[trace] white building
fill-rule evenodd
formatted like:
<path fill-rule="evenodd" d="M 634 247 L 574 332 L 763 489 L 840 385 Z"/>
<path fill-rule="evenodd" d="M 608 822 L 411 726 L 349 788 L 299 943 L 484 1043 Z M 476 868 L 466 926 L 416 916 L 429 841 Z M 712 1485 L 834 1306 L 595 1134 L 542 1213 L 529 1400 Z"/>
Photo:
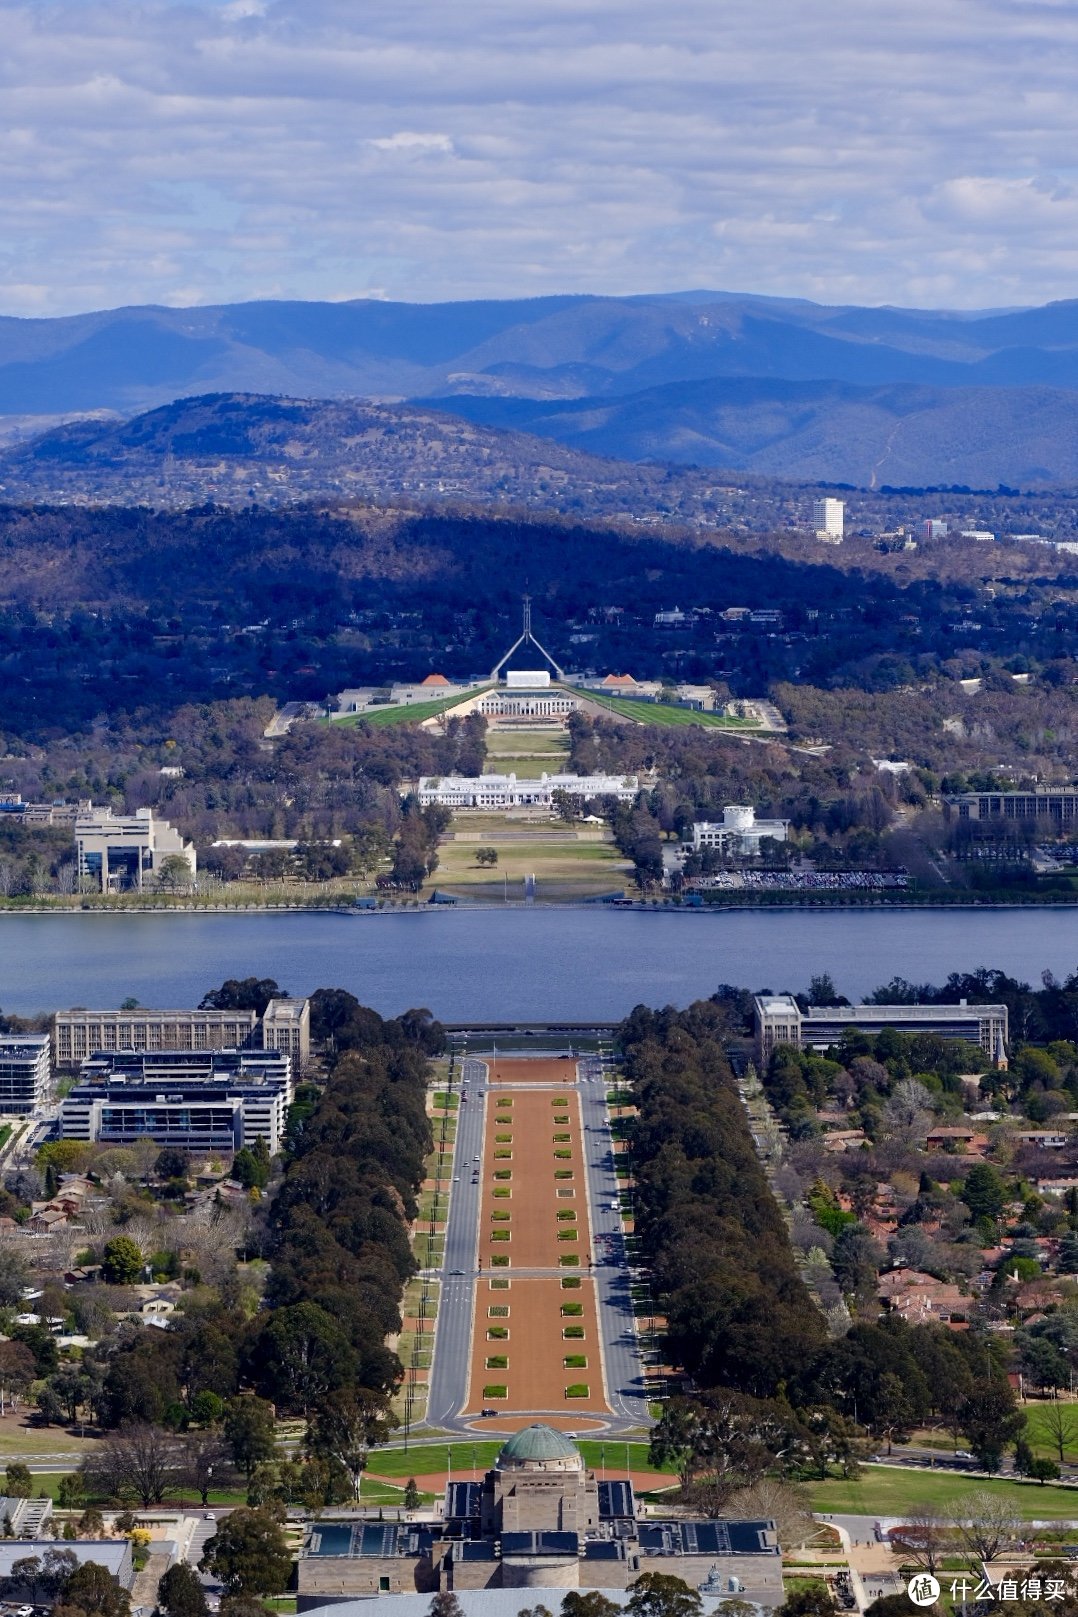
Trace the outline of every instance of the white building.
<path fill-rule="evenodd" d="M 47 1099 L 50 1077 L 50 1040 L 47 1034 L 24 1035 L 6 1034 L 0 1037 L 0 1115 L 28 1115 L 39 1109 Z"/>
<path fill-rule="evenodd" d="M 833 498 L 826 497 L 813 501 L 813 523 L 817 538 L 834 543 L 842 542 L 844 534 L 844 502 Z"/>
<path fill-rule="evenodd" d="M 724 852 L 749 856 L 759 856 L 761 843 L 765 838 L 781 842 L 787 841 L 790 821 L 783 819 L 757 820 L 753 807 L 742 805 L 726 805 L 723 810 L 722 822 L 694 822 L 692 838 L 681 846 L 686 855 L 708 848 L 715 848 Z"/>
<path fill-rule="evenodd" d="M 589 776 L 543 774 L 540 779 L 518 779 L 515 773 L 505 774 L 486 774 L 475 777 L 451 776 L 420 778 L 417 790 L 421 806 L 438 805 L 453 808 L 504 809 L 526 806 L 549 807 L 553 806 L 554 793 L 560 791 L 577 798 L 614 797 L 623 802 L 633 802 L 639 790 L 638 776 L 593 775 Z"/>
<path fill-rule="evenodd" d="M 127 886 L 140 889 L 158 877 L 163 863 L 167 858 L 180 857 L 187 866 L 190 881 L 194 881 L 197 871 L 195 846 L 186 840 L 165 820 L 155 820 L 151 808 L 140 808 L 131 816 L 115 816 L 110 808 L 81 811 L 75 822 L 75 837 L 80 881 L 105 892 Z"/>
<path fill-rule="evenodd" d="M 571 693 L 552 684 L 550 671 L 545 670 L 508 670 L 505 676 L 505 685 L 491 690 L 481 697 L 475 710 L 486 717 L 565 720 L 580 704 Z"/>

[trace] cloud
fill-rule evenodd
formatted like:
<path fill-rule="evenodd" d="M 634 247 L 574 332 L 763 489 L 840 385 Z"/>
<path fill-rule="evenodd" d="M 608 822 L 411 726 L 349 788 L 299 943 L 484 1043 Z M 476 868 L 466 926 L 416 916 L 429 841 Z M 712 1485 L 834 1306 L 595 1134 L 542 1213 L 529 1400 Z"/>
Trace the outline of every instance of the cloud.
<path fill-rule="evenodd" d="M 0 0 L 5 51 L 0 62 L 0 312 L 35 314 L 145 301 L 223 301 L 253 296 L 437 298 L 720 287 L 849 301 L 989 305 L 1033 302 L 1075 293 L 1078 9 L 1060 0 L 836 0 L 671 0 L 472 0 L 453 8 L 438 0 L 277 0 Z"/>

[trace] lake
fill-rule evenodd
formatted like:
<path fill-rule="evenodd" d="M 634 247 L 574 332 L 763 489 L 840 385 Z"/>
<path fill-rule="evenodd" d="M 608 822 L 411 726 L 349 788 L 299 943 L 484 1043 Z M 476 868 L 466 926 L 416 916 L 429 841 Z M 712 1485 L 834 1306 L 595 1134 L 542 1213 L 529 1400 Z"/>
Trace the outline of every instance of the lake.
<path fill-rule="evenodd" d="M 190 1006 L 227 977 L 272 977 L 294 995 L 322 986 L 343 987 L 385 1015 L 424 1005 L 445 1021 L 619 1019 L 636 1004 L 682 1004 L 709 994 L 723 981 L 754 989 L 803 990 L 813 974 L 829 971 L 841 993 L 856 999 L 895 975 L 941 983 L 950 971 L 992 966 L 1036 984 L 1046 967 L 1061 977 L 1078 968 L 1078 911 L 1070 908 L 1025 909 L 660 912 L 495 907 L 369 915 L 295 914 L 0 915 L 0 1008 L 22 1015 L 68 1007 L 114 1008 L 129 996 L 154 1007 Z"/>

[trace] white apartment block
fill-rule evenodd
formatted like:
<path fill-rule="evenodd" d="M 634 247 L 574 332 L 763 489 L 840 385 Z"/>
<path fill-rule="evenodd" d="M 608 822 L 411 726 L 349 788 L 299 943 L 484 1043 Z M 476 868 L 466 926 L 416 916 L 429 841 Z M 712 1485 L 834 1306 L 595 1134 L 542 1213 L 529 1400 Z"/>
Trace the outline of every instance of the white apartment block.
<path fill-rule="evenodd" d="M 29 1115 L 41 1108 L 47 1099 L 51 1074 L 50 1041 L 47 1034 L 0 1034 L 0 1115 Z"/>
<path fill-rule="evenodd" d="M 79 881 L 104 893 L 128 885 L 140 890 L 159 875 L 163 860 L 177 855 L 186 862 L 192 883 L 197 873 L 195 848 L 165 820 L 155 820 L 151 808 L 140 808 L 131 816 L 117 816 L 108 808 L 82 811 L 74 822 Z"/>
<path fill-rule="evenodd" d="M 844 502 L 830 497 L 815 500 L 813 504 L 813 525 L 818 538 L 834 543 L 841 542 L 844 536 Z"/>
<path fill-rule="evenodd" d="M 505 774 L 486 774 L 475 777 L 451 776 L 420 778 L 417 790 L 421 806 L 438 805 L 454 808 L 504 809 L 527 806 L 552 808 L 555 792 L 563 792 L 576 798 L 614 797 L 623 802 L 633 802 L 639 790 L 638 776 L 591 775 L 587 776 L 543 774 L 540 779 L 518 779 L 515 773 Z"/>

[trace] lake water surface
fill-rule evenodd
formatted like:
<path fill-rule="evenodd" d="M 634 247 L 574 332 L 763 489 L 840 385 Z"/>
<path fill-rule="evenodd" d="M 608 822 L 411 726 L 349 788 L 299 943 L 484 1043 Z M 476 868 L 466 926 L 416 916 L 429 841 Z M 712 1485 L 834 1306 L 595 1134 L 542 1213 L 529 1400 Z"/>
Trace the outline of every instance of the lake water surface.
<path fill-rule="evenodd" d="M 496 907 L 370 915 L 290 914 L 0 915 L 0 1008 L 20 1015 L 73 1006 L 115 1008 L 128 996 L 155 1007 L 190 1006 L 227 977 L 272 977 L 294 995 L 323 986 L 343 987 L 385 1015 L 424 1005 L 445 1021 L 618 1019 L 636 1004 L 682 1004 L 711 993 L 719 982 L 777 990 L 806 988 L 812 974 L 829 971 L 840 991 L 855 999 L 896 975 L 940 983 L 950 971 L 995 966 L 1035 984 L 1046 967 L 1061 977 L 1078 968 L 1078 909 L 867 910 L 693 913 Z"/>

